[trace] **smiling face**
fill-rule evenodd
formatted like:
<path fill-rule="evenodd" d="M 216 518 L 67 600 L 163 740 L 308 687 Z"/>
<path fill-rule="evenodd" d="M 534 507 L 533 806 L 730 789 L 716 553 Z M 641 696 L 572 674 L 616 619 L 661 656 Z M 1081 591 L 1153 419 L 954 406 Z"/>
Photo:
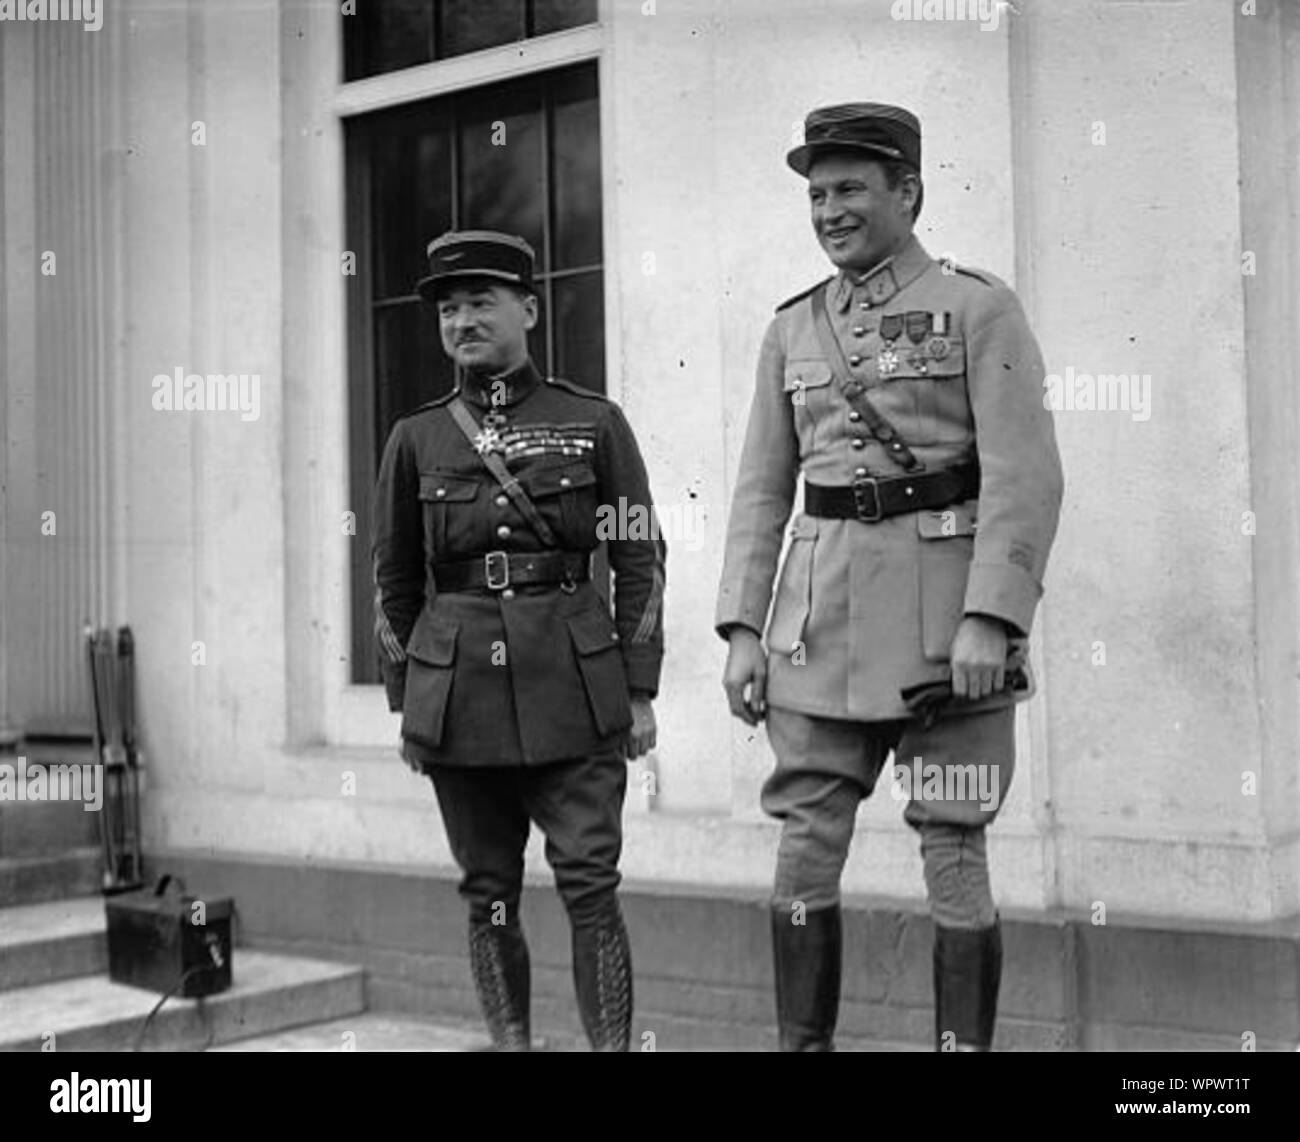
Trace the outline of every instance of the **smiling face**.
<path fill-rule="evenodd" d="M 891 190 L 883 164 L 860 154 L 834 151 L 817 158 L 809 169 L 808 185 L 812 222 L 820 244 L 836 267 L 854 272 L 867 271 L 902 248 L 911 234 L 914 222 L 913 211 L 919 189 L 919 179 L 910 174 L 900 178 Z"/>
<path fill-rule="evenodd" d="M 437 303 L 441 337 L 444 350 L 457 364 L 473 372 L 498 375 L 522 366 L 528 355 L 527 334 L 536 326 L 538 314 L 536 297 L 487 278 L 478 279 L 468 278 L 441 291 Z"/>

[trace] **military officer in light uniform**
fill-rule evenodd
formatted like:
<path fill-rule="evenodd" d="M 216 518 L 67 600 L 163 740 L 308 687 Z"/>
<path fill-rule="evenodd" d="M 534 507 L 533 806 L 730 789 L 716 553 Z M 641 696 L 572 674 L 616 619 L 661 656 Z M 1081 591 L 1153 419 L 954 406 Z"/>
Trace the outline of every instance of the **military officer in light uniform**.
<path fill-rule="evenodd" d="M 891 750 L 910 796 L 904 818 L 919 834 L 934 930 L 936 1047 L 979 1050 L 991 1047 L 1001 967 L 1001 933 L 988 879 L 985 832 L 1007 792 L 1014 764 L 1013 672 L 1022 660 L 1056 526 L 1063 484 L 1050 413 L 1044 409 L 1041 355 L 1014 293 L 989 272 L 937 264 L 912 233 L 922 202 L 920 125 L 911 112 L 884 104 L 852 104 L 817 109 L 806 118 L 804 144 L 789 152 L 788 166 L 807 179 L 814 232 L 838 274 L 779 306 L 762 343 L 749 422 L 731 509 L 715 624 L 730 646 L 724 684 L 733 713 L 752 725 L 765 716 L 777 766 L 763 788 L 762 807 L 782 822 L 772 907 L 777 1014 L 782 1049 L 831 1050 L 839 997 L 841 952 L 840 880 L 860 799 L 870 794 Z M 937 765 L 950 778 L 959 766 L 978 766 L 997 796 L 986 799 L 948 779 L 924 791 L 919 777 Z M 805 497 L 773 597 L 778 560 L 801 473 Z M 925 687 L 948 698 L 927 710 L 904 700 L 904 692 Z"/>
<path fill-rule="evenodd" d="M 632 1007 L 631 958 L 616 895 L 627 762 L 655 746 L 653 708 L 661 665 L 665 544 L 641 531 L 608 540 L 616 598 L 613 618 L 591 581 L 590 561 L 598 542 L 598 508 L 626 501 L 629 515 L 654 511 L 646 473 L 633 433 L 617 404 L 585 388 L 540 375 L 528 356 L 527 336 L 538 320 L 531 247 L 519 237 L 488 231 L 446 233 L 428 246 L 430 272 L 418 289 L 436 310 L 444 349 L 458 365 L 457 389 L 396 422 L 384 451 L 375 496 L 376 631 L 391 709 L 402 711 L 403 753 L 409 764 L 432 778 L 469 911 L 471 968 L 484 1015 L 497 1050 L 529 1048 L 529 956 L 518 915 L 529 821 L 538 823 L 571 924 L 574 978 L 582 1022 L 594 1049 L 627 1050 Z"/>

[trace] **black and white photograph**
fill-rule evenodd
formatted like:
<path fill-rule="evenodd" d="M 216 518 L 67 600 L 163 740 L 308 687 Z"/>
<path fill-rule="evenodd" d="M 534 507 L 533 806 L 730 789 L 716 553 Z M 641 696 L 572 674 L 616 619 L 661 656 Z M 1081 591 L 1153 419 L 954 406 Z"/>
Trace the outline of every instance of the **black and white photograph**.
<path fill-rule="evenodd" d="M 154 1123 L 145 1057 L 194 1079 L 225 1072 L 278 1083 L 256 1054 L 456 1054 L 470 1082 L 493 1053 L 865 1053 L 1066 1056 L 1099 1121 L 1250 1117 L 1254 1058 L 1300 1048 L 1300 0 L 0 0 L 0 1050 L 47 1056 L 23 1097 L 39 1123 L 75 1113 Z M 913 1057 L 886 1082 L 941 1082 Z"/>

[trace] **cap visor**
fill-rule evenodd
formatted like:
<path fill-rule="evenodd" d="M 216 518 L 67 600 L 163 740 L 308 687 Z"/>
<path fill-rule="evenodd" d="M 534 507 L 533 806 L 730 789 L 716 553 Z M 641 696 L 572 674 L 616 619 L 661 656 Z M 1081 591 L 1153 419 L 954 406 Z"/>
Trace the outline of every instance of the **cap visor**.
<path fill-rule="evenodd" d="M 455 282 L 474 279 L 487 279 L 505 282 L 531 290 L 532 286 L 517 274 L 487 269 L 475 269 L 460 271 L 449 271 L 423 278 L 416 285 L 417 292 L 427 301 L 436 301 L 438 290 Z"/>
<path fill-rule="evenodd" d="M 834 151 L 864 151 L 871 157 L 885 158 L 894 161 L 909 162 L 899 149 L 868 143 L 838 140 L 805 144 L 790 151 L 787 156 L 787 164 L 797 173 L 806 178 L 812 164 L 819 155 Z"/>

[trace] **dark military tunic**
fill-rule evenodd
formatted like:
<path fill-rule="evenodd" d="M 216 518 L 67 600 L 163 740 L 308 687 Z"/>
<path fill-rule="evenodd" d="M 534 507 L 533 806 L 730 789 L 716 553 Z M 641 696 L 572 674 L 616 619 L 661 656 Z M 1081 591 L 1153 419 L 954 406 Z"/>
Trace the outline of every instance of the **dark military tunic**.
<path fill-rule="evenodd" d="M 554 550 L 542 542 L 487 469 L 448 411 L 451 394 L 397 421 L 386 444 L 375 494 L 373 557 L 376 588 L 376 630 L 390 709 L 403 711 L 404 756 L 413 763 L 482 766 L 533 764 L 617 753 L 631 720 L 630 692 L 656 695 L 661 663 L 665 544 L 655 530 L 631 528 L 608 542 L 614 579 L 614 618 L 592 583 L 518 585 L 503 591 L 439 592 L 435 565 L 481 558 L 489 552 L 521 553 Z M 507 422 L 499 431 L 503 459 L 555 534 L 558 549 L 589 554 L 599 545 L 598 508 L 607 504 L 622 519 L 651 518 L 653 507 L 644 465 L 631 430 L 615 402 L 563 380 L 542 379 L 531 362 L 507 377 L 485 383 L 506 395 L 491 405 Z M 489 410 L 490 391 L 469 382 L 457 391 L 478 422 Z"/>

